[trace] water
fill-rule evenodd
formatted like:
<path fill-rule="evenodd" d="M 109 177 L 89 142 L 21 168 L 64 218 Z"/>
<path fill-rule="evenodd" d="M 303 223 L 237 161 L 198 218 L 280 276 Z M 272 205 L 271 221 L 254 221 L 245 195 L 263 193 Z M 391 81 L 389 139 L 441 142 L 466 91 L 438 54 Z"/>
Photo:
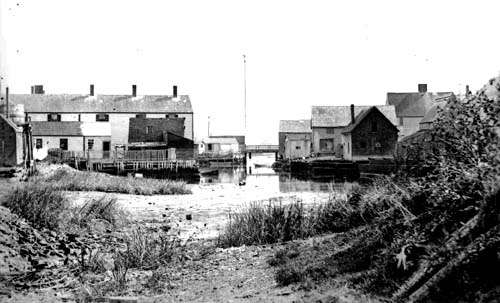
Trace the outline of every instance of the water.
<path fill-rule="evenodd" d="M 270 167 L 274 161 L 274 154 L 253 154 L 251 159 L 247 160 L 246 167 L 226 168 L 218 170 L 218 175 L 208 176 L 200 176 L 200 185 L 215 184 L 239 184 L 265 191 L 286 193 L 315 192 L 327 193 L 333 190 L 340 190 L 349 189 L 354 184 L 351 182 L 334 182 L 331 180 L 324 180 L 320 181 L 300 178 L 287 173 L 277 173 Z"/>

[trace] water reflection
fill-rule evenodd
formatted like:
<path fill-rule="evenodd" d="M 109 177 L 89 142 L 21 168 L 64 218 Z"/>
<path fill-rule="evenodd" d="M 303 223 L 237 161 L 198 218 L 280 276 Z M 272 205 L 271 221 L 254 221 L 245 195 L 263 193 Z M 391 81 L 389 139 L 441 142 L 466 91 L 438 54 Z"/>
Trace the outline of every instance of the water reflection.
<path fill-rule="evenodd" d="M 353 182 L 339 182 L 332 179 L 320 180 L 322 181 L 307 179 L 287 173 L 278 174 L 271 167 L 250 167 L 227 168 L 219 169 L 217 175 L 207 176 L 201 176 L 200 180 L 200 184 L 228 183 L 239 184 L 244 184 L 246 186 L 258 188 L 262 190 L 285 193 L 302 192 L 320 192 L 343 191 L 353 186 Z"/>

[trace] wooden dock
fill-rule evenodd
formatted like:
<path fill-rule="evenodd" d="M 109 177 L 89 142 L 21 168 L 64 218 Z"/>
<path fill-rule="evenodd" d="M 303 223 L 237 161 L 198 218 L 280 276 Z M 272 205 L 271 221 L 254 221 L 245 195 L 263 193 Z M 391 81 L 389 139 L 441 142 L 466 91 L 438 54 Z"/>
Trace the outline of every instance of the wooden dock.
<path fill-rule="evenodd" d="M 70 153 L 65 156 L 67 162 L 78 169 L 110 173 L 118 175 L 127 175 L 130 173 L 141 173 L 146 176 L 157 176 L 174 179 L 183 178 L 192 179 L 192 176 L 199 174 L 198 166 L 196 160 L 169 159 L 167 150 L 140 150 L 136 151 L 127 151 L 123 153 L 118 153 L 103 155 L 96 153 L 84 152 L 76 153 Z"/>

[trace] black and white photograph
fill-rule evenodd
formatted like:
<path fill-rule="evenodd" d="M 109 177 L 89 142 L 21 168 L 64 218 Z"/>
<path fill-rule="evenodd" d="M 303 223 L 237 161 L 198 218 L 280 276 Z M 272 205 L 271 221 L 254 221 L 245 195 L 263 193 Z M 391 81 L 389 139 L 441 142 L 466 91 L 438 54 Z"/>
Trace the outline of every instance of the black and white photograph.
<path fill-rule="evenodd" d="M 494 0 L 378 0 L 329 1 L 315 0 L 0 0 L 0 302 L 145 303 L 199 302 L 274 303 L 500 303 L 500 1 Z"/>

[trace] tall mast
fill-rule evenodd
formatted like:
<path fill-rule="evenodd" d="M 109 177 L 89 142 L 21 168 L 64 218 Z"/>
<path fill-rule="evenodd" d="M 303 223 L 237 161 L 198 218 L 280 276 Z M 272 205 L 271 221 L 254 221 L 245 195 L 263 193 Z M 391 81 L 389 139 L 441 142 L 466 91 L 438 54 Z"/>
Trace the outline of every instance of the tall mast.
<path fill-rule="evenodd" d="M 244 131 L 246 136 L 247 126 L 247 118 L 246 105 L 247 101 L 246 86 L 246 55 L 243 55 L 244 63 Z"/>

